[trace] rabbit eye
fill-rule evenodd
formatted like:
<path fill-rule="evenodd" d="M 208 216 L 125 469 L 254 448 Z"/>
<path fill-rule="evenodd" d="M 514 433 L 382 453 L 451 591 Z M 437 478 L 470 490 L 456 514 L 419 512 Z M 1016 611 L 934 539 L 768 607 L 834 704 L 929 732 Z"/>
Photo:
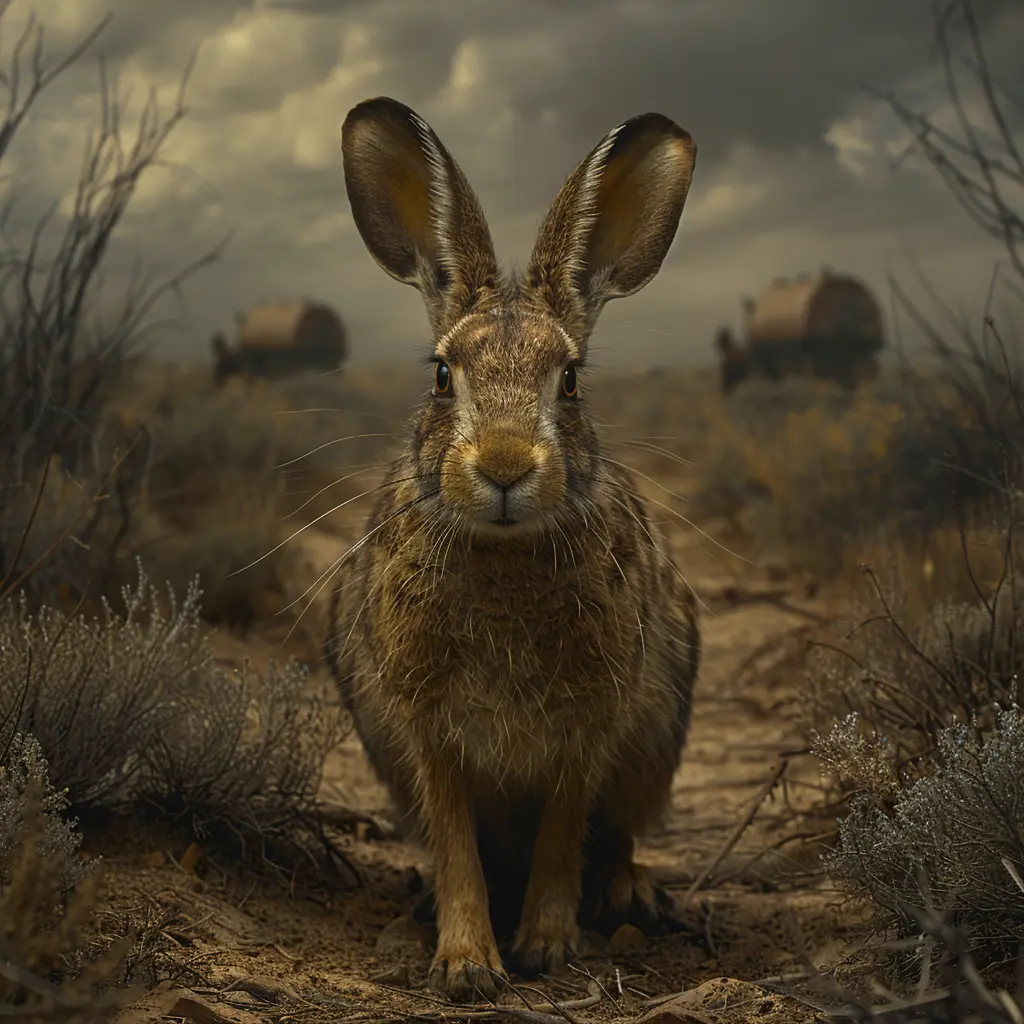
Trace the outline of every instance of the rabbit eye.
<path fill-rule="evenodd" d="M 435 393 L 439 395 L 445 395 L 450 393 L 452 381 L 452 377 L 450 368 L 446 362 L 438 361 L 435 365 Z"/>
<path fill-rule="evenodd" d="M 563 374 L 562 389 L 562 393 L 565 398 L 576 398 L 578 391 L 578 384 L 576 367 L 570 363 L 565 369 Z"/>

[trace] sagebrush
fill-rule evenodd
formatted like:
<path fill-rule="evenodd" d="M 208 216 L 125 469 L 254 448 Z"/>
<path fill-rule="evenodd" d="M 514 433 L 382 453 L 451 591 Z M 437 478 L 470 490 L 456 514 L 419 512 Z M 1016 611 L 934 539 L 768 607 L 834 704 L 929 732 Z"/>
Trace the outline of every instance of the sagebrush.
<path fill-rule="evenodd" d="M 34 737 L 17 733 L 10 738 L 5 749 L 0 749 L 0 887 L 12 884 L 12 867 L 16 851 L 28 834 L 38 832 L 37 852 L 48 860 L 56 883 L 53 895 L 59 897 L 72 890 L 88 870 L 87 863 L 78 857 L 82 839 L 76 821 L 68 815 L 69 802 L 66 793 L 54 788 L 40 744 Z"/>
<path fill-rule="evenodd" d="M 843 891 L 872 900 L 880 927 L 914 934 L 920 912 L 938 912 L 967 933 L 968 948 L 988 960 L 1014 951 L 1024 939 L 1024 723 L 1020 708 L 1024 613 L 1012 573 L 973 603 L 941 603 L 924 616 L 908 618 L 897 599 L 869 572 L 871 600 L 862 607 L 854 625 L 835 642 L 816 646 L 809 659 L 807 721 L 822 768 L 848 806 L 826 866 Z"/>
<path fill-rule="evenodd" d="M 0 607 L 0 720 L 9 732 L 32 733 L 48 763 L 50 778 L 77 814 L 140 812 L 182 822 L 197 836 L 258 856 L 284 844 L 312 853 L 323 852 L 315 805 L 324 758 L 345 732 L 346 720 L 340 709 L 309 688 L 307 670 L 293 662 L 258 673 L 249 666 L 231 672 L 215 664 L 200 619 L 200 591 L 194 583 L 179 603 L 171 590 L 162 596 L 139 567 L 138 586 L 125 589 L 121 615 L 105 603 L 103 615 L 93 618 L 45 608 L 34 612 L 25 600 L 10 600 Z"/>
<path fill-rule="evenodd" d="M 901 776 L 887 737 L 870 732 L 864 735 L 855 716 L 836 726 L 818 747 L 826 767 L 846 773 L 855 762 L 862 787 L 846 816 L 840 819 L 838 841 L 827 861 L 830 872 L 848 892 L 868 896 L 884 911 L 881 922 L 915 932 L 914 910 L 939 909 L 956 926 L 967 927 L 972 945 L 991 955 L 999 952 L 1013 954 L 1024 939 L 1024 715 L 1016 705 L 995 711 L 992 724 L 986 731 L 959 724 L 940 732 L 928 768 L 912 780 Z"/>

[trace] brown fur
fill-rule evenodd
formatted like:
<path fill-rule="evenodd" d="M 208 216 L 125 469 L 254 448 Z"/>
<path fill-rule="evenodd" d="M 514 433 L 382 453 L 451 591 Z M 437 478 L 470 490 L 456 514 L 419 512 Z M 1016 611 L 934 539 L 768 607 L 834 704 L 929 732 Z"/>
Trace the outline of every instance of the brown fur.
<path fill-rule="evenodd" d="M 696 149 L 686 132 L 660 114 L 641 115 L 612 132 L 572 173 L 544 222 L 523 280 L 502 282 L 483 215 L 461 171 L 428 126 L 395 100 L 375 99 L 353 108 L 343 126 L 344 171 L 355 222 L 374 257 L 387 272 L 422 291 L 435 335 L 434 357 L 451 369 L 451 386 L 428 397 L 381 489 L 364 538 L 343 562 L 324 651 L 370 758 L 410 830 L 426 842 L 434 858 L 438 940 L 430 984 L 456 998 L 493 994 L 503 969 L 495 934 L 514 929 L 512 956 L 523 973 L 551 970 L 579 949 L 579 921 L 607 930 L 623 920 L 657 924 L 659 895 L 633 860 L 634 837 L 658 823 L 686 737 L 700 648 L 695 599 L 666 554 L 628 472 L 604 455 L 586 410 L 585 380 L 572 398 L 565 373 L 583 370 L 589 334 L 604 302 L 639 290 L 657 273 L 674 237 L 692 172 Z"/>

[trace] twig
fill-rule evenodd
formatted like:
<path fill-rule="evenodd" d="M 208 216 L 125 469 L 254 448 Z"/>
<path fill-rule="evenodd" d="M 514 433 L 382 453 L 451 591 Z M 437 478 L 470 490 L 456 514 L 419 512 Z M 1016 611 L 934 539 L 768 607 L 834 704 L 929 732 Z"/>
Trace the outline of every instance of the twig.
<path fill-rule="evenodd" d="M 781 760 L 757 793 L 746 811 L 715 855 L 697 876 L 676 907 L 679 914 L 685 911 L 696 894 L 710 876 L 734 847 L 754 818 L 761 805 L 768 797 L 788 768 L 789 760 Z"/>

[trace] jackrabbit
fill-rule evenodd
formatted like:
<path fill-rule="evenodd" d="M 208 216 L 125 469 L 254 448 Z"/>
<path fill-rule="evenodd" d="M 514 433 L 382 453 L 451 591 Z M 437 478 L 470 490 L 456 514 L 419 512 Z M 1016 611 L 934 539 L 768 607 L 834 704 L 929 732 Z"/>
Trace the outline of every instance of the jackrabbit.
<path fill-rule="evenodd" d="M 510 962 L 526 976 L 556 968 L 579 948 L 580 923 L 606 931 L 627 920 L 647 928 L 662 919 L 661 894 L 633 860 L 634 837 L 656 824 L 666 805 L 687 732 L 701 646 L 695 598 L 666 554 L 628 471 L 603 453 L 583 397 L 588 339 L 605 301 L 637 292 L 657 274 L 675 236 L 694 168 L 696 148 L 688 132 L 657 112 L 637 116 L 609 132 L 567 179 L 542 224 L 526 273 L 512 281 L 502 278 L 482 210 L 461 169 L 424 119 L 394 99 L 376 97 L 353 107 L 341 128 L 344 171 L 354 222 L 373 258 L 390 275 L 422 292 L 433 333 L 432 388 L 380 490 L 364 538 L 348 557 L 333 595 L 325 654 L 369 757 L 400 812 L 432 853 L 438 941 L 429 984 L 454 999 L 494 995 L 505 976 L 495 936 L 501 913 L 515 912 Z"/>

